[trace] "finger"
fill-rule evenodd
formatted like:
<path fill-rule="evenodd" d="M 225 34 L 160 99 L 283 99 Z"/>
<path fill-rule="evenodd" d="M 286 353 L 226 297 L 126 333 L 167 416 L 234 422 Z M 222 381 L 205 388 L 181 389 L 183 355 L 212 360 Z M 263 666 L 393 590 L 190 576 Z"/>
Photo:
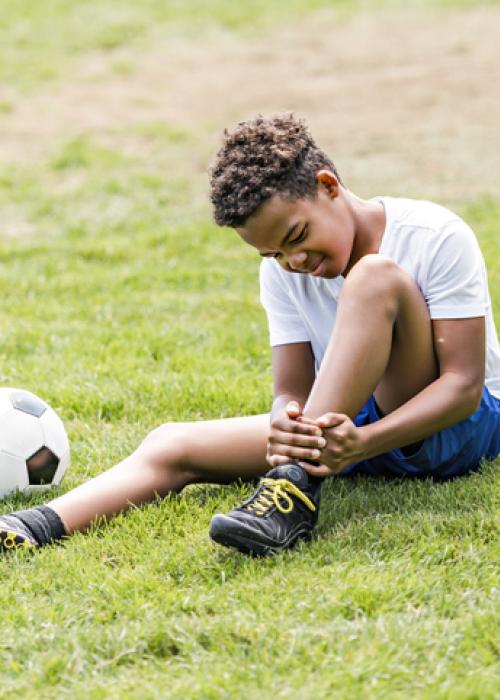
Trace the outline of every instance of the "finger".
<path fill-rule="evenodd" d="M 301 414 L 301 409 L 299 403 L 295 401 L 291 401 L 287 403 L 285 411 L 290 415 L 297 416 Z"/>
<path fill-rule="evenodd" d="M 272 445 L 272 451 L 274 455 L 284 456 L 294 460 L 307 459 L 318 460 L 321 454 L 320 449 L 310 448 L 304 448 L 296 446 L 291 446 L 287 444 L 278 443 Z"/>
<path fill-rule="evenodd" d="M 290 463 L 290 459 L 286 457 L 284 457 L 277 455 L 271 455 L 266 458 L 267 463 L 273 468 L 278 466 L 282 466 Z"/>
<path fill-rule="evenodd" d="M 296 420 L 300 421 L 301 422 L 313 425 L 316 425 L 316 420 L 306 416 L 302 415 L 300 415 Z"/>
<path fill-rule="evenodd" d="M 317 425 L 316 421 L 313 419 L 300 415 L 295 420 L 300 423 L 307 425 L 314 426 L 316 430 L 317 434 L 321 434 L 321 430 L 320 429 Z"/>
<path fill-rule="evenodd" d="M 306 462 L 301 462 L 298 463 L 303 467 L 306 472 L 312 476 L 320 478 L 325 478 L 334 475 L 335 473 L 334 471 L 325 465 L 321 465 L 316 467 Z"/>
<path fill-rule="evenodd" d="M 317 427 L 300 422 L 297 420 L 290 420 L 281 418 L 275 420 L 271 425 L 271 429 L 287 433 L 293 433 L 309 435 L 321 435 L 321 430 Z"/>
<path fill-rule="evenodd" d="M 343 423 L 347 420 L 351 420 L 343 414 L 339 414 L 331 412 L 327 412 L 329 413 L 324 414 L 316 419 L 316 424 L 321 427 L 332 427 L 337 426 Z"/>
<path fill-rule="evenodd" d="M 321 477 L 337 475 L 341 473 L 347 467 L 346 463 L 341 466 L 328 466 L 324 464 L 318 463 L 318 465 L 312 464 L 309 462 L 298 462 L 312 475 Z"/>
<path fill-rule="evenodd" d="M 312 448 L 323 449 L 327 443 L 326 439 L 320 435 L 319 436 L 308 435 L 297 433 L 287 433 L 283 431 L 277 431 L 275 429 L 269 437 L 269 442 L 271 445 L 276 444 L 285 444 L 293 446 L 307 447 Z"/>

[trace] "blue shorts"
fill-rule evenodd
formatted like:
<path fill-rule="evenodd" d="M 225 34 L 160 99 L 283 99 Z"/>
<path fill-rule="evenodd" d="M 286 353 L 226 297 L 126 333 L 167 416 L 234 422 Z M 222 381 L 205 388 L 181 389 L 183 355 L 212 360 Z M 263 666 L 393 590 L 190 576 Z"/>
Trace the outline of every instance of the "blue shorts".
<path fill-rule="evenodd" d="M 419 477 L 431 477 L 443 480 L 467 474 L 479 469 L 482 459 L 493 459 L 500 454 L 500 400 L 489 393 L 485 387 L 479 408 L 468 418 L 425 439 L 412 455 L 406 456 L 399 448 L 372 458 L 351 465 L 343 471 L 342 475 L 358 473 L 392 477 L 402 476 Z M 382 418 L 373 397 L 370 397 L 357 416 L 354 422 L 358 426 L 370 424 Z"/>

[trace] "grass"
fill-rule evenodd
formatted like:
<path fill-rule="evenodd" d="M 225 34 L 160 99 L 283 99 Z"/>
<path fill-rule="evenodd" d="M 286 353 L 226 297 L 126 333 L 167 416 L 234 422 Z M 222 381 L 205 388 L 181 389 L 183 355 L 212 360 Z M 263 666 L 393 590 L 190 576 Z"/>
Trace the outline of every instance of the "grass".
<path fill-rule="evenodd" d="M 316 540 L 282 556 L 260 561 L 213 547 L 206 533 L 211 514 L 231 507 L 250 492 L 247 485 L 189 487 L 184 493 L 121 515 L 109 524 L 28 557 L 19 555 L 0 561 L 3 613 L 0 619 L 0 698 L 99 698 L 303 698 L 487 700 L 498 695 L 498 526 L 499 460 L 469 478 L 445 484 L 359 479 L 329 481 Z M 257 258 L 232 233 L 213 227 L 204 203 L 205 175 L 199 171 L 193 179 L 183 165 L 185 153 L 205 149 L 203 129 L 181 130 L 150 120 L 138 127 L 141 137 L 152 140 L 148 157 L 112 146 L 88 132 L 62 141 L 50 156 L 29 165 L 6 163 L 0 171 L 0 206 L 4 214 L 0 235 L 0 327 L 0 384 L 30 388 L 57 408 L 67 425 L 73 448 L 73 461 L 60 494 L 124 457 L 152 427 L 164 422 L 267 412 L 271 398 L 271 372 L 265 317 L 258 303 Z M 20 58 L 11 86 L 42 89 L 48 75 L 68 79 L 60 57 L 85 56 L 116 36 L 133 48 L 152 32 L 154 19 L 178 36 L 198 12 L 201 27 L 208 12 L 231 31 L 243 31 L 248 15 L 263 23 L 276 21 L 277 5 L 218 3 L 122 3 L 116 17 L 111 3 L 48 2 L 43 9 L 28 0 L 10 5 L 3 17 L 3 78 Z M 499 203 L 482 197 L 464 204 L 460 213 L 474 226 L 486 256 L 496 318 L 500 318 Z M 2 512 L 43 502 L 43 497 L 15 496 L 2 501 Z M 60 43 L 51 37 L 56 19 L 63 29 Z M 292 2 L 290 13 L 305 11 L 306 3 Z M 82 22 L 96 11 L 97 22 Z"/>
<path fill-rule="evenodd" d="M 341 18 L 360 11 L 369 12 L 378 11 L 381 7 L 406 9 L 411 5 L 421 8 L 448 10 L 452 8 L 474 6 L 478 0 L 326 0 L 288 0 L 284 14 L 282 3 L 276 0 L 247 0 L 243 3 L 233 3 L 226 0 L 192 0 L 185 2 L 178 0 L 142 0 L 138 2 L 127 0 L 117 3 L 112 0 L 85 0 L 77 3 L 70 0 L 46 0 L 43 5 L 35 0 L 17 0 L 4 6 L 0 22 L 0 79 L 25 90 L 31 90 L 41 82 L 51 82 L 70 77 L 74 60 L 101 50 L 111 52 L 131 45 L 140 50 L 146 46 L 151 37 L 163 32 L 194 40 L 202 33 L 209 31 L 235 32 L 247 37 L 280 23 L 298 20 L 307 13 L 323 9 L 333 11 Z M 499 0 L 487 0 L 481 4 L 497 4 Z M 3 107 L 9 109 L 8 99 Z"/>

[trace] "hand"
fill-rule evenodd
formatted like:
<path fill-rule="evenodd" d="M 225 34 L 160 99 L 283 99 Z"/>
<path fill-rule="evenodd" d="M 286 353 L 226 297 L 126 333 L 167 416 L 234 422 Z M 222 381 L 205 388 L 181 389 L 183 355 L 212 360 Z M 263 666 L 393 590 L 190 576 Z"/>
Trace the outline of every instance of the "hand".
<path fill-rule="evenodd" d="M 315 425 L 322 428 L 322 433 L 328 443 L 322 451 L 319 460 L 321 464 L 317 467 L 306 462 L 301 462 L 301 466 L 311 475 L 319 477 L 326 477 L 339 473 L 349 465 L 365 458 L 366 446 L 362 430 L 356 426 L 347 415 L 329 412 L 314 420 L 301 416 L 298 420 L 304 424 Z"/>
<path fill-rule="evenodd" d="M 326 441 L 322 436 L 321 429 L 313 423 L 299 422 L 302 410 L 296 401 L 290 401 L 282 412 L 278 414 L 276 418 L 271 418 L 271 427 L 269 436 L 266 460 L 271 467 L 275 467 L 286 464 L 293 460 L 308 459 L 317 460 L 320 454 L 320 450 L 326 446 Z"/>

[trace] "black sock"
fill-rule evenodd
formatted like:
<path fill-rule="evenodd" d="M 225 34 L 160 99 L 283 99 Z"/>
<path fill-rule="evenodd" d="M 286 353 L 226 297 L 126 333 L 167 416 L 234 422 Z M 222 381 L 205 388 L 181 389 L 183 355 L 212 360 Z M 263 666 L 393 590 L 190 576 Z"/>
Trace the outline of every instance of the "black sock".
<path fill-rule="evenodd" d="M 48 506 L 42 505 L 23 511 L 18 511 L 11 514 L 17 518 L 29 529 L 37 543 L 41 546 L 61 539 L 66 536 L 66 531 L 63 522 L 57 513 Z"/>

